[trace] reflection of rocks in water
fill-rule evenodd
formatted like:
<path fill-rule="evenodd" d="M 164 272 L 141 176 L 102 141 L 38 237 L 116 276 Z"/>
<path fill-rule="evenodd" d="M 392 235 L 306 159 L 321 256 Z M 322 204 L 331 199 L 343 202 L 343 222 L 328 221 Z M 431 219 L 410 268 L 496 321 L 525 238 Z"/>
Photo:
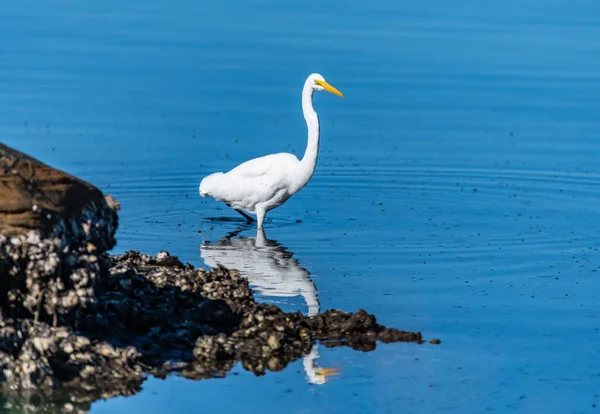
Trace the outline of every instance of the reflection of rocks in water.
<path fill-rule="evenodd" d="M 307 316 L 314 316 L 320 312 L 320 306 L 317 289 L 310 277 L 310 273 L 304 269 L 286 248 L 274 240 L 267 239 L 263 230 L 258 230 L 256 237 L 235 237 L 240 232 L 233 232 L 226 237 L 214 243 L 206 243 L 200 246 L 201 256 L 206 265 L 210 267 L 222 266 L 239 271 L 241 276 L 247 278 L 253 290 L 266 297 L 287 297 L 302 296 L 308 308 Z M 316 367 L 316 361 L 319 357 L 318 344 L 314 344 L 313 348 L 309 354 L 303 357 L 303 364 L 310 383 L 321 384 L 326 382 L 328 374 L 334 374 L 333 370 Z"/>
<path fill-rule="evenodd" d="M 110 391 L 99 389 L 95 393 L 93 390 L 77 389 L 71 389 L 62 391 L 58 389 L 47 392 L 43 389 L 15 390 L 3 393 L 0 397 L 0 412 L 8 414 L 34 413 L 61 414 L 66 413 L 81 414 L 89 412 L 94 401 L 119 396 L 130 396 L 140 391 L 142 386 L 138 383 L 128 390 L 125 385 L 119 389 L 114 389 Z"/>

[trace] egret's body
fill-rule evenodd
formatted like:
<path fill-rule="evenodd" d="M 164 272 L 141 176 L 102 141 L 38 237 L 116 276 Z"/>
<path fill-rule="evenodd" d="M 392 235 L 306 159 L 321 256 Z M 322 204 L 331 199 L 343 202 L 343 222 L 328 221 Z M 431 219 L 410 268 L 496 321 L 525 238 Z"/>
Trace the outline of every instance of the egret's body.
<path fill-rule="evenodd" d="M 319 119 L 312 105 L 313 94 L 315 90 L 325 90 L 343 97 L 341 93 L 326 82 L 320 74 L 311 74 L 306 80 L 302 93 L 302 108 L 308 131 L 308 141 L 305 153 L 300 161 L 295 155 L 288 153 L 282 153 L 272 154 L 247 161 L 225 173 L 218 172 L 205 177 L 200 183 L 199 192 L 201 196 L 208 196 L 225 203 L 249 219 L 248 213 L 255 214 L 258 222 L 258 229 L 262 229 L 265 217 L 267 212 L 281 205 L 308 183 L 314 172 L 318 158 L 320 130 L 319 125 Z"/>

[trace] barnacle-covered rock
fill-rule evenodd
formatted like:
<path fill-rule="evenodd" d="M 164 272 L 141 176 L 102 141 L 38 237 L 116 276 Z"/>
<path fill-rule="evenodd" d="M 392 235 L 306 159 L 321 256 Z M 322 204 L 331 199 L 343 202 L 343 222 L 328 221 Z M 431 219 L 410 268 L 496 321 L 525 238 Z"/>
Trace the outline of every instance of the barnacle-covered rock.
<path fill-rule="evenodd" d="M 362 310 L 352 313 L 331 310 L 310 318 L 298 312 L 286 313 L 276 306 L 255 302 L 247 280 L 236 271 L 223 268 L 203 270 L 181 262 L 164 251 L 153 257 L 133 251 L 111 257 L 110 270 L 95 285 L 97 301 L 79 312 L 71 325 L 54 327 L 46 322 L 36 322 L 29 318 L 13 318 L 0 313 L 0 372 L 5 393 L 12 407 L 47 412 L 84 411 L 91 401 L 116 395 L 130 395 L 138 391 L 147 375 L 162 377 L 175 372 L 191 379 L 222 377 L 239 361 L 245 369 L 259 375 L 283 369 L 290 363 L 310 353 L 315 340 L 323 340 L 326 346 L 347 346 L 365 351 L 374 349 L 377 341 L 392 342 L 402 341 L 423 342 L 421 334 L 401 331 L 377 324 L 375 317 Z"/>
<path fill-rule="evenodd" d="M 0 307 L 13 316 L 35 316 L 39 319 L 69 315 L 78 309 L 88 307 L 94 300 L 93 283 L 106 271 L 108 264 L 107 251 L 116 244 L 114 236 L 118 222 L 116 211 L 118 204 L 112 197 L 106 197 L 94 186 L 0 143 Z"/>

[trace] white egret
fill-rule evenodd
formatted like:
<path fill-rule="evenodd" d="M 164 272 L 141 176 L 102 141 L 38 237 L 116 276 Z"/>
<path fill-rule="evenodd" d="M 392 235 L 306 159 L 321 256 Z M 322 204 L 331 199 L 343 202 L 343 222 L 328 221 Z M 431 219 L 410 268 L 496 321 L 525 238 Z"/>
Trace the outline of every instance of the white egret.
<path fill-rule="evenodd" d="M 325 90 L 344 98 L 342 93 L 331 85 L 319 74 L 313 73 L 306 79 L 302 92 L 302 108 L 308 131 L 308 143 L 303 157 L 300 161 L 295 155 L 288 153 L 276 153 L 246 161 L 233 169 L 225 173 L 219 172 L 206 176 L 200 183 L 199 190 L 200 196 L 208 196 L 225 203 L 242 215 L 251 223 L 252 219 L 247 213 L 256 215 L 258 229 L 262 229 L 264 220 L 267 212 L 281 205 L 308 183 L 314 172 L 318 156 L 320 131 L 318 115 L 313 108 L 313 91 Z"/>

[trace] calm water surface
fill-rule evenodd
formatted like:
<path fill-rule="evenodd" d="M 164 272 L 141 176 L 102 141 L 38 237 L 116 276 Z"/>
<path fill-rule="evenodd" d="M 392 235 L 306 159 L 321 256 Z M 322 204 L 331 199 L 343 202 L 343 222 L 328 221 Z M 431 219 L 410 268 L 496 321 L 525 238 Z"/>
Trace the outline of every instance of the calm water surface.
<path fill-rule="evenodd" d="M 135 248 L 153 254 L 164 248 L 199 267 L 221 264 L 241 268 L 261 299 L 311 314 L 331 307 L 352 311 L 360 306 L 376 314 L 380 322 L 442 339 L 441 346 L 406 344 L 379 345 L 374 353 L 319 348 L 284 371 L 257 378 L 238 367 L 225 379 L 195 382 L 175 377 L 147 381 L 138 395 L 93 403 L 92 413 L 164 412 L 177 411 L 328 413 L 524 412 L 588 413 L 600 402 L 599 302 L 600 168 L 600 3 L 592 0 L 424 1 L 306 1 L 299 5 L 272 0 L 180 2 L 145 0 L 88 2 L 25 0 L 0 4 L 0 140 L 92 182 L 122 201 L 116 253 Z M 303 154 L 306 134 L 299 96 L 306 75 L 318 71 L 347 95 L 345 99 L 317 93 L 315 105 L 321 119 L 322 144 L 319 164 L 311 184 L 267 217 L 266 240 L 256 240 L 256 233 L 226 207 L 197 195 L 199 180 L 209 172 L 226 170 L 251 157 L 282 151 Z M 325 383 L 315 373 L 317 367 L 336 367 L 342 372 Z"/>

